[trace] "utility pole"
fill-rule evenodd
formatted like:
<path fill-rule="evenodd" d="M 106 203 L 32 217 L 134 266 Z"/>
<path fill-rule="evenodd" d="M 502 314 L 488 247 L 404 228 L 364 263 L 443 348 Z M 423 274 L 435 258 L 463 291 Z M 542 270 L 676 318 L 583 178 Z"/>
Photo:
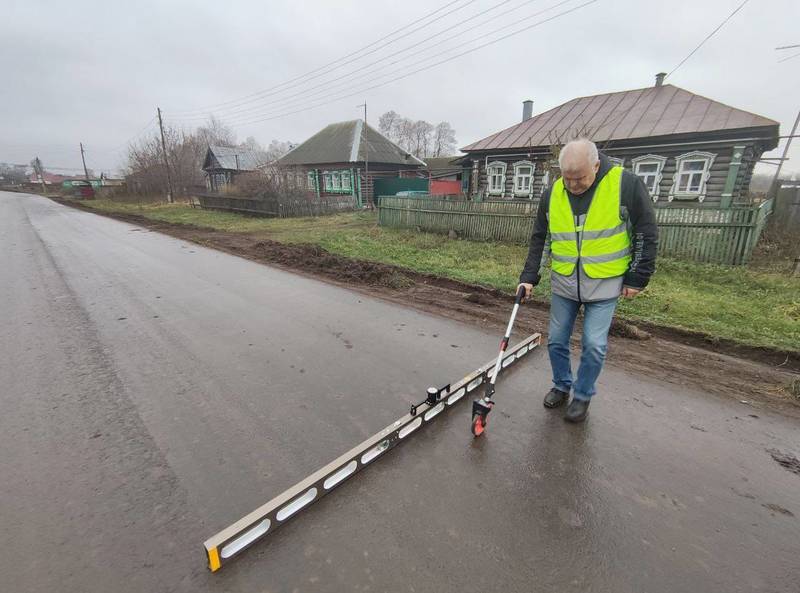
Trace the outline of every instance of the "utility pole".
<path fill-rule="evenodd" d="M 83 165 L 85 176 L 86 181 L 90 183 L 90 179 L 88 174 L 88 170 L 86 166 L 85 158 L 84 153 L 84 148 L 81 141 L 80 145 L 80 149 Z"/>
<path fill-rule="evenodd" d="M 37 155 L 32 162 L 35 173 L 37 174 L 41 183 L 42 189 L 43 194 L 47 194 L 45 181 L 44 177 L 44 173 L 41 161 Z"/>
<path fill-rule="evenodd" d="M 159 124 L 164 164 L 166 168 L 168 187 L 168 191 L 167 198 L 169 203 L 173 203 L 174 199 L 174 195 L 173 190 L 170 170 L 167 155 L 163 126 L 162 115 L 160 107 L 157 107 L 157 112 Z"/>
<path fill-rule="evenodd" d="M 798 113 L 791 132 L 787 140 L 781 159 L 778 164 L 768 195 L 768 197 L 774 197 L 777 201 L 777 196 L 779 188 L 779 177 L 783 164 L 786 160 L 789 148 L 794 137 L 800 121 L 800 111 Z"/>
<path fill-rule="evenodd" d="M 367 104 L 365 99 L 365 103 L 357 106 L 358 107 L 364 107 L 364 122 L 362 143 L 364 147 L 365 161 L 365 196 L 370 207 L 374 207 L 374 189 L 373 192 L 372 200 L 370 200 L 368 194 L 370 185 L 369 184 L 369 161 L 367 135 Z"/>

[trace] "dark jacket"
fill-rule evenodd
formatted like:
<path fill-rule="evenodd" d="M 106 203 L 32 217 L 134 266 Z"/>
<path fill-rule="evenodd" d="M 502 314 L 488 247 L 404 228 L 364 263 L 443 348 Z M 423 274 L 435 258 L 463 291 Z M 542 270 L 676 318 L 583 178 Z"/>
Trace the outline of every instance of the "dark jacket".
<path fill-rule="evenodd" d="M 629 267 L 623 279 L 624 286 L 640 289 L 646 287 L 655 269 L 658 234 L 653 204 L 647 188 L 639 177 L 624 169 L 621 180 L 621 217 L 627 221 L 632 243 L 632 257 Z M 539 284 L 540 279 L 540 270 L 543 251 L 548 232 L 548 222 L 547 217 L 552 185 L 546 189 L 539 205 L 530 242 L 529 251 L 520 279 L 521 283 Z M 574 196 L 567 191 L 574 216 L 580 216 L 586 214 L 599 181 L 606 175 L 614 164 L 601 152 L 600 157 L 600 168 L 592 186 L 580 196 Z"/>

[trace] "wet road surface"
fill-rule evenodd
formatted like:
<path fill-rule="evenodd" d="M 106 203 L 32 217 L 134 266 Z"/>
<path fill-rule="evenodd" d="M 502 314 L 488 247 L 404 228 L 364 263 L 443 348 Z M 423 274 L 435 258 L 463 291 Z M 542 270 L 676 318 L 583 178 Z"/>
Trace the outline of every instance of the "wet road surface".
<path fill-rule="evenodd" d="M 535 354 L 503 378 L 487 436 L 474 442 L 469 432 L 469 403 L 462 404 L 216 574 L 207 573 L 201 542 L 402 415 L 427 387 L 453 381 L 492 358 L 499 336 L 68 207 L 38 197 L 0 192 L 0 530 L 5 548 L 0 557 L 0 590 L 14 592 L 249 591 L 797 591 L 800 572 L 800 478 L 774 462 L 768 449 L 800 456 L 798 422 L 740 404 L 607 368 L 587 424 L 573 427 L 540 405 L 549 384 L 546 351 Z"/>

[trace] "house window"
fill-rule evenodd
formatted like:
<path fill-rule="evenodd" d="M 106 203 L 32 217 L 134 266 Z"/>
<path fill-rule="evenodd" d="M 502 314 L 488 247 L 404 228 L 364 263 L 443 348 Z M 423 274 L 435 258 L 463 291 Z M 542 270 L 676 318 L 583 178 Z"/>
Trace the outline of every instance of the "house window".
<path fill-rule="evenodd" d="M 514 174 L 513 191 L 515 196 L 523 196 L 527 197 L 531 196 L 533 175 L 535 167 L 533 163 L 529 161 L 521 161 L 514 164 Z"/>
<path fill-rule="evenodd" d="M 316 176 L 314 171 L 308 171 L 307 174 L 307 188 L 310 190 L 315 190 L 316 188 Z"/>
<path fill-rule="evenodd" d="M 669 199 L 698 199 L 701 203 L 705 198 L 707 181 L 710 174 L 710 170 L 716 155 L 712 153 L 696 151 L 676 157 L 676 171 Z"/>
<path fill-rule="evenodd" d="M 488 193 L 491 195 L 504 195 L 505 185 L 505 177 L 507 164 L 503 162 L 493 162 L 488 165 L 487 171 L 488 187 Z"/>
<path fill-rule="evenodd" d="M 349 171 L 343 171 L 341 174 L 341 189 L 345 191 L 351 191 L 351 175 Z"/>
<path fill-rule="evenodd" d="M 323 171 L 323 188 L 326 192 L 331 190 L 332 188 L 331 173 L 327 171 Z"/>
<path fill-rule="evenodd" d="M 658 200 L 660 184 L 662 177 L 663 168 L 667 158 L 656 155 L 649 154 L 634 158 L 632 162 L 634 173 L 641 178 L 644 184 L 647 188 L 654 202 Z"/>
<path fill-rule="evenodd" d="M 331 188 L 332 190 L 337 191 L 341 189 L 341 179 L 340 172 L 336 171 L 331 174 L 332 183 Z"/>

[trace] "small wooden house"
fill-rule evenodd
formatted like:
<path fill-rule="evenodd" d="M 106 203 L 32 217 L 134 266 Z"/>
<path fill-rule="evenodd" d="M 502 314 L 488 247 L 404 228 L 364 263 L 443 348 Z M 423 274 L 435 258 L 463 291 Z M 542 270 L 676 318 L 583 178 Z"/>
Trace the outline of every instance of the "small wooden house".
<path fill-rule="evenodd" d="M 460 160 L 469 178 L 468 194 L 486 199 L 537 199 L 558 174 L 556 154 L 559 146 L 576 137 L 585 136 L 596 142 L 601 151 L 642 178 L 656 204 L 713 204 L 723 208 L 747 201 L 747 192 L 754 165 L 764 152 L 776 148 L 780 125 L 774 120 L 726 105 L 663 82 L 664 73 L 657 75 L 654 87 L 577 98 L 533 117 L 531 101 L 524 101 L 521 122 L 462 148 L 467 155 Z"/>
<path fill-rule="evenodd" d="M 373 201 L 375 182 L 386 178 L 416 177 L 418 172 L 425 166 L 424 162 L 404 150 L 359 119 L 331 124 L 289 152 L 276 162 L 279 167 L 293 172 L 297 178 L 305 181 L 306 187 L 320 195 L 350 194 L 356 197 L 357 203 L 364 204 Z"/>
<path fill-rule="evenodd" d="M 254 171 L 265 164 L 267 160 L 266 156 L 251 150 L 235 147 L 209 146 L 203 164 L 202 168 L 206 175 L 206 187 L 211 191 L 218 191 L 233 183 L 237 174 Z"/>

